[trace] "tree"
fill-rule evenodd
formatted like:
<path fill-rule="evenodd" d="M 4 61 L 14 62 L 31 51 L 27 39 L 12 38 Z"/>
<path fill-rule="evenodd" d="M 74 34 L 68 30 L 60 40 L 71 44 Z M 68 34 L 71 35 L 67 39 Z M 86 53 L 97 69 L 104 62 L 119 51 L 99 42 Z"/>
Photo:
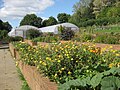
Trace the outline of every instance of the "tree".
<path fill-rule="evenodd" d="M 20 26 L 25 25 L 30 25 L 35 26 L 39 28 L 41 27 L 42 18 L 38 17 L 34 14 L 28 14 L 21 20 L 20 25 Z"/>
<path fill-rule="evenodd" d="M 4 30 L 7 30 L 9 32 L 12 28 L 12 26 L 8 23 L 10 22 L 3 22 L 3 26 Z"/>
<path fill-rule="evenodd" d="M 28 31 L 27 29 L 26 36 L 28 39 L 32 39 L 37 37 L 42 36 L 42 32 L 39 31 L 34 29 L 29 29 Z"/>
<path fill-rule="evenodd" d="M 49 19 L 43 21 L 42 24 L 43 27 L 47 26 L 56 25 L 58 23 L 56 19 L 55 18 L 51 16 L 50 18 L 49 16 Z"/>
<path fill-rule="evenodd" d="M 42 23 L 42 27 L 46 27 L 48 22 L 48 20 L 44 20 Z"/>
<path fill-rule="evenodd" d="M 74 10 L 74 13 L 70 19 L 69 22 L 73 23 L 79 26 L 79 23 L 86 21 L 90 19 L 94 19 L 95 17 L 95 15 L 93 13 L 93 6 L 94 8 L 93 4 L 93 0 L 81 0 L 75 4 L 73 8 L 74 8 L 73 12 Z"/>
<path fill-rule="evenodd" d="M 55 18 L 51 16 L 52 17 L 49 17 L 48 21 L 47 26 L 54 25 L 56 25 L 58 23 L 56 19 Z"/>
<path fill-rule="evenodd" d="M 68 21 L 70 17 L 70 15 L 65 13 L 59 13 L 57 16 L 57 18 L 59 23 L 63 23 L 68 22 Z"/>
<path fill-rule="evenodd" d="M 3 22 L 4 21 L 0 20 L 0 30 L 4 29 L 3 28 Z"/>

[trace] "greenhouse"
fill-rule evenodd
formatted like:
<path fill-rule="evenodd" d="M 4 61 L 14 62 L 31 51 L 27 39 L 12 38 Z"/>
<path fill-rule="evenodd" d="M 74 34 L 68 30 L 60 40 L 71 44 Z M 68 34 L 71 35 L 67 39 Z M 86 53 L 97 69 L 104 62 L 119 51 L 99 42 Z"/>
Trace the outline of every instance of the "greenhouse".
<path fill-rule="evenodd" d="M 36 30 L 40 30 L 36 27 L 28 25 L 23 25 L 25 26 L 21 26 L 11 30 L 8 34 L 9 36 L 13 37 L 18 36 L 22 36 L 20 37 L 26 38 L 26 31 L 30 29 Z"/>
<path fill-rule="evenodd" d="M 38 29 L 41 30 L 41 31 L 47 33 L 45 32 L 50 32 L 56 34 L 58 34 L 58 27 L 60 26 L 67 27 L 76 32 L 80 31 L 79 30 L 79 28 L 75 25 L 71 23 L 61 23 L 63 24 L 52 25 L 54 26 L 49 26 L 41 28 Z"/>

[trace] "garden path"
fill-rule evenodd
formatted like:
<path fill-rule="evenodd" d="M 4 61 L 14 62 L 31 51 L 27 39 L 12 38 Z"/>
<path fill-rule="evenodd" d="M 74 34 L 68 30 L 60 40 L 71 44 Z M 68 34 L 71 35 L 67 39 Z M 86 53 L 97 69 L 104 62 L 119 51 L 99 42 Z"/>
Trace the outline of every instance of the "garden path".
<path fill-rule="evenodd" d="M 16 68 L 15 63 L 8 49 L 0 49 L 0 90 L 21 90 L 22 82 L 19 78 L 18 73 Z"/>

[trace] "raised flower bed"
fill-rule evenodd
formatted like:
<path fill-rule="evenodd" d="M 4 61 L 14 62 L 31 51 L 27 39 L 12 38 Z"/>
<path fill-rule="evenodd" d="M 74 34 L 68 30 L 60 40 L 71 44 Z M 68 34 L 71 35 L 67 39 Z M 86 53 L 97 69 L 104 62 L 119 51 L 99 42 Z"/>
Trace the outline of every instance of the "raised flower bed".
<path fill-rule="evenodd" d="M 35 48 L 25 43 L 20 42 L 14 44 L 15 48 L 19 50 L 20 57 L 20 62 L 24 62 L 24 64 L 19 64 L 21 68 L 22 66 L 21 72 L 25 68 L 29 69 L 28 65 L 31 67 L 30 73 L 34 76 L 37 76 L 32 73 L 33 72 L 37 72 L 35 71 L 38 70 L 39 72 L 37 73 L 43 73 L 43 75 L 48 76 L 50 80 L 55 82 L 59 85 L 60 85 L 59 89 L 62 90 L 100 90 L 102 87 L 103 89 L 102 90 L 105 90 L 107 83 L 113 83 L 109 85 L 110 88 L 114 84 L 116 85 L 112 87 L 119 89 L 120 87 L 117 83 L 120 82 L 120 74 L 119 70 L 120 66 L 120 51 L 114 50 L 113 50 L 110 48 L 97 48 L 93 45 L 94 46 L 85 45 L 87 44 L 79 45 L 79 44 L 75 42 L 59 43 L 44 45 L 46 46 L 41 45 Z M 29 76 L 29 73 L 27 73 L 25 77 Z M 26 79 L 26 80 L 30 81 L 30 78 Z M 105 84 L 103 84 L 103 82 L 108 82 Z M 33 70 L 35 66 L 36 69 L 36 70 L 35 70 Z M 29 85 L 31 85 L 31 83 L 28 82 Z M 33 82 L 34 84 L 34 80 L 30 82 Z M 39 86 L 34 86 L 34 85 L 32 86 L 37 87 Z M 40 75 L 38 78 L 41 77 Z M 38 80 L 40 79 L 35 79 Z"/>
<path fill-rule="evenodd" d="M 40 74 L 35 66 L 32 66 L 25 64 L 21 61 L 20 62 L 20 57 L 19 53 L 10 42 L 9 47 L 10 51 L 13 57 L 16 58 L 18 65 L 18 66 L 20 69 L 26 80 L 28 84 L 31 89 L 32 90 L 57 90 L 57 84 L 54 82 L 50 82 L 50 80 L 42 74 Z"/>

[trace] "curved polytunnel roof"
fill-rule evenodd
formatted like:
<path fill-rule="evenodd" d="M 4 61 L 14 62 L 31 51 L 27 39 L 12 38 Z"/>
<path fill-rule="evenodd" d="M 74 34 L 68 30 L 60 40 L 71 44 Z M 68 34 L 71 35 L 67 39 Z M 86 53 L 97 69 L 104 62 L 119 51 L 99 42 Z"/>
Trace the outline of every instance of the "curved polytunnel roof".
<path fill-rule="evenodd" d="M 28 25 L 24 25 L 19 27 L 18 27 L 14 30 L 25 30 L 34 29 L 38 30 L 40 29 L 34 26 Z"/>
<path fill-rule="evenodd" d="M 58 33 L 58 26 L 63 26 L 72 28 L 72 30 L 79 31 L 79 28 L 75 25 L 71 23 L 61 23 L 63 24 L 59 24 L 45 27 L 41 28 L 38 29 L 41 30 L 43 32 L 52 32 L 56 34 Z"/>

